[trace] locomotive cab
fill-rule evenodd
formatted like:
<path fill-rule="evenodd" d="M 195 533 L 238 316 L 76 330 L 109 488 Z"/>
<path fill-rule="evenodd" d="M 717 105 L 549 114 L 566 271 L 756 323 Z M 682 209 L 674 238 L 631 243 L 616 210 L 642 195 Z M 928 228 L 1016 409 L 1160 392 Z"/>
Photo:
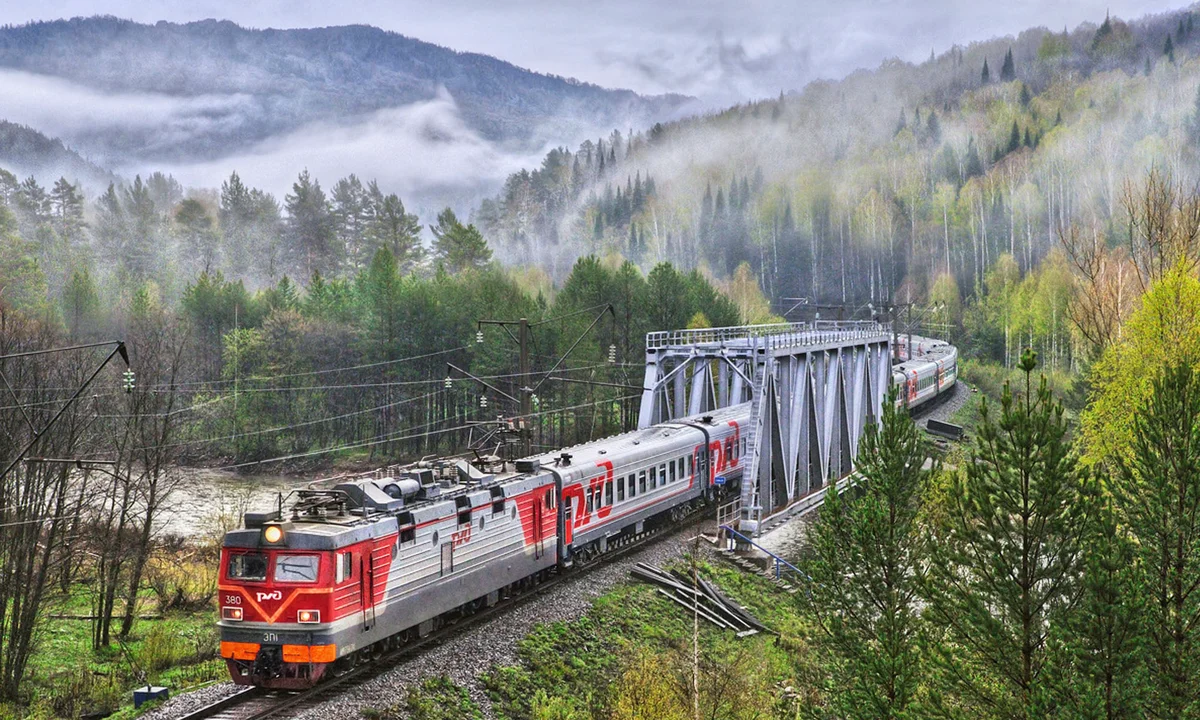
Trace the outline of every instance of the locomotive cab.
<path fill-rule="evenodd" d="M 337 586 L 347 579 L 339 577 L 342 563 L 338 552 L 316 548 L 310 533 L 292 531 L 286 524 L 272 523 L 229 533 L 222 551 L 219 589 L 221 653 L 235 682 L 288 689 L 307 687 L 320 679 L 329 664 L 336 660 L 338 650 L 330 635 Z"/>

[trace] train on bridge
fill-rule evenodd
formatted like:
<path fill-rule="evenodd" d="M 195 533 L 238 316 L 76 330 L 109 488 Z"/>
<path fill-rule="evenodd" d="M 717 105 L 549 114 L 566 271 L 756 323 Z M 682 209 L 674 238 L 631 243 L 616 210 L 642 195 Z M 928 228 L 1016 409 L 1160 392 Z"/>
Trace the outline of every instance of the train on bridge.
<path fill-rule="evenodd" d="M 221 653 L 236 684 L 300 690 L 315 685 L 336 666 L 353 664 L 431 632 L 454 615 L 493 605 L 508 595 L 524 591 L 552 573 L 587 564 L 591 559 L 672 525 L 738 484 L 748 451 L 749 402 L 508 463 L 497 459 L 435 459 L 322 482 L 295 492 L 273 512 L 246 512 L 243 526 L 224 536 L 219 586 Z M 912 337 L 912 357 L 892 367 L 898 405 L 914 408 L 938 398 L 957 382 L 957 351 L 946 342 Z"/>

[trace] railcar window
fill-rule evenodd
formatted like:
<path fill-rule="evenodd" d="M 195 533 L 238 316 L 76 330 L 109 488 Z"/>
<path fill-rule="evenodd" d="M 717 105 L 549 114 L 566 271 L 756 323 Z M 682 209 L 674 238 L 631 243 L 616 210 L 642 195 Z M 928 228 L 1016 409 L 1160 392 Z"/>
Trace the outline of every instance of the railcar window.
<path fill-rule="evenodd" d="M 676 465 L 675 461 L 671 461 L 669 468 L 669 480 L 672 484 L 677 480 L 676 471 Z"/>
<path fill-rule="evenodd" d="M 686 476 L 684 465 L 685 461 L 682 457 L 677 459 L 676 463 L 678 467 L 678 474 L 681 480 Z"/>
<path fill-rule="evenodd" d="M 264 555 L 250 554 L 239 554 L 230 556 L 226 574 L 229 579 L 252 580 L 266 580 L 267 574 L 267 559 Z"/>
<path fill-rule="evenodd" d="M 687 459 L 687 475 L 692 475 L 694 471 L 693 468 L 693 459 L 690 455 Z"/>
<path fill-rule="evenodd" d="M 635 478 L 635 474 L 630 474 L 627 479 L 628 485 L 628 495 L 630 499 L 635 498 L 637 493 L 636 491 Z"/>
<path fill-rule="evenodd" d="M 727 438 L 725 442 L 725 454 L 727 460 L 733 458 L 733 443 L 732 438 Z"/>
<path fill-rule="evenodd" d="M 589 492 L 586 495 L 586 508 L 585 512 L 590 515 L 594 510 L 593 493 Z"/>
<path fill-rule="evenodd" d="M 621 502 L 625 500 L 625 493 L 626 483 L 624 477 L 618 477 L 616 485 L 617 502 Z"/>
<path fill-rule="evenodd" d="M 638 483 L 639 493 L 646 493 L 646 471 L 644 470 L 639 472 L 639 481 Z"/>
<path fill-rule="evenodd" d="M 659 469 L 659 485 L 664 487 L 667 483 L 667 472 L 665 464 L 660 464 Z"/>
<path fill-rule="evenodd" d="M 351 578 L 353 574 L 353 555 L 351 551 L 346 551 L 337 555 L 335 575 L 335 583 L 340 583 Z"/>
<path fill-rule="evenodd" d="M 401 544 L 415 541 L 416 537 L 416 530 L 415 525 L 400 529 L 399 538 Z"/>
<path fill-rule="evenodd" d="M 550 490 L 546 490 L 544 497 L 544 504 L 547 509 L 550 509 L 554 507 L 554 503 L 553 492 Z"/>
<path fill-rule="evenodd" d="M 605 505 L 611 506 L 613 503 L 613 480 L 608 480 L 605 484 Z"/>
<path fill-rule="evenodd" d="M 275 564 L 274 581 L 279 582 L 316 582 L 318 573 L 319 557 L 314 555 L 280 555 L 276 557 Z"/>

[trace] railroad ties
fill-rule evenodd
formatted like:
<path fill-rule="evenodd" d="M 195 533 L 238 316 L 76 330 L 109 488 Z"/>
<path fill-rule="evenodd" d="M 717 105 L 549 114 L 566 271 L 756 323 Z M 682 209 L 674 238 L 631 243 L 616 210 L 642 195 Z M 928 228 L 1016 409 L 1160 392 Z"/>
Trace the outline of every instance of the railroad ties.
<path fill-rule="evenodd" d="M 735 631 L 739 638 L 771 631 L 742 607 L 731 600 L 712 584 L 700 578 L 695 583 L 686 574 L 675 571 L 669 573 L 644 563 L 638 563 L 631 571 L 631 577 L 657 586 L 658 592 L 672 601 L 718 627 Z"/>

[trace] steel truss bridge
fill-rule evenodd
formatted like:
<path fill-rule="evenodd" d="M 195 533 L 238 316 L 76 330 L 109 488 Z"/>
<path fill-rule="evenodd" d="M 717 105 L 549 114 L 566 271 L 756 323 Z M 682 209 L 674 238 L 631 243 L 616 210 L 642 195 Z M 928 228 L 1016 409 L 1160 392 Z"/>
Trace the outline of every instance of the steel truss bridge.
<path fill-rule="evenodd" d="M 743 456 L 739 529 L 753 537 L 774 523 L 819 504 L 828 485 L 850 477 L 863 429 L 878 418 L 891 380 L 891 326 L 873 321 L 818 321 L 811 323 L 790 323 L 658 332 L 647 334 L 645 375 L 638 428 L 746 402 L 751 402 L 751 427 L 745 429 L 748 452 Z"/>

